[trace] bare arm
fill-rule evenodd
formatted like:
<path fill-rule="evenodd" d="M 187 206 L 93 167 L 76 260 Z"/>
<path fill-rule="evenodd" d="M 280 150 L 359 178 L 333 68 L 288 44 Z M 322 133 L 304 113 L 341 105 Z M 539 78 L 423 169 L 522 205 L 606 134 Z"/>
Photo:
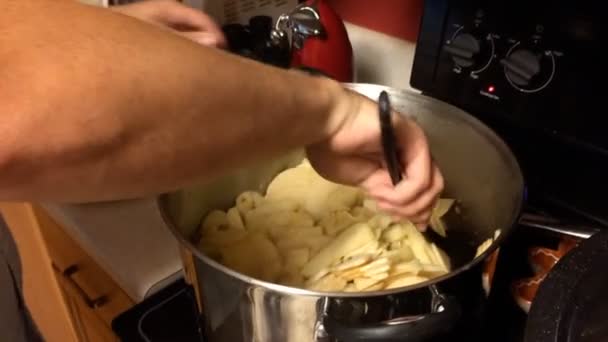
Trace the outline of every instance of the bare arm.
<path fill-rule="evenodd" d="M 215 174 L 245 161 L 320 141 L 338 129 L 350 105 L 341 87 L 336 83 L 281 70 L 230 55 L 222 51 L 203 47 L 168 32 L 109 11 L 66 1 L 27 0 L 20 1 L 4 0 L 0 12 L 0 106 L 2 118 L 0 124 L 0 199 L 80 200 L 121 198 L 168 190 Z"/>
<path fill-rule="evenodd" d="M 31 200 L 76 201 L 105 200 L 153 194 L 174 189 L 215 175 L 235 166 L 297 147 L 306 147 L 311 164 L 324 176 L 333 181 L 362 187 L 377 200 L 380 208 L 389 213 L 409 218 L 424 228 L 443 185 L 443 177 L 432 160 L 424 132 L 411 120 L 397 115 L 394 119 L 405 179 L 395 188 L 383 163 L 376 103 L 342 88 L 339 83 L 267 66 L 214 49 L 201 47 L 193 41 L 221 45 L 220 41 L 208 42 L 200 36 L 180 37 L 170 31 L 110 11 L 79 4 L 68 0 L 4 0 L 0 6 L 0 176 L 0 200 Z M 129 7 L 126 12 L 134 11 L 147 18 L 141 7 Z"/>

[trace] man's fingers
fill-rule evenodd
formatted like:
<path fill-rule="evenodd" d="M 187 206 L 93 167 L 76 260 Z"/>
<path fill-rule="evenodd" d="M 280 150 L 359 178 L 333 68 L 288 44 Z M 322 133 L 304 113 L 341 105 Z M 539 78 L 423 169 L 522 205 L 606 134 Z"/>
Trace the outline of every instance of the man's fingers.
<path fill-rule="evenodd" d="M 367 190 L 370 195 L 374 197 L 382 198 L 384 197 L 380 196 L 384 191 L 389 192 L 395 189 L 391 183 L 391 179 L 389 174 L 385 168 L 378 168 L 373 172 L 359 185 Z"/>
<path fill-rule="evenodd" d="M 167 25 L 179 31 L 190 32 L 202 31 L 208 33 L 213 36 L 216 42 L 215 45 L 221 47 L 225 47 L 227 43 L 223 33 L 221 29 L 211 17 L 200 11 L 172 0 L 168 0 L 163 2 L 162 8 L 157 13 L 157 19 Z M 204 38 L 208 41 L 211 39 Z"/>
<path fill-rule="evenodd" d="M 387 201 L 396 205 L 407 206 L 430 188 L 432 181 L 433 164 L 424 133 L 415 125 L 404 120 L 398 120 L 395 124 L 395 130 L 399 146 L 403 149 L 400 158 L 401 162 L 404 167 L 404 173 L 402 181 L 394 187 L 390 186 L 378 187 L 374 194 L 382 198 Z"/>
<path fill-rule="evenodd" d="M 431 211 L 444 186 L 444 182 L 443 177 L 437 167 L 433 167 L 432 179 L 430 188 L 429 188 L 417 198 L 401 210 L 402 216 L 410 217 L 413 222 L 424 222 L 428 220 L 427 214 Z"/>
<path fill-rule="evenodd" d="M 224 47 L 223 44 L 225 43 L 222 39 L 217 37 L 217 35 L 212 34 L 208 32 L 178 32 L 178 34 L 204 46 L 213 47 Z"/>
<path fill-rule="evenodd" d="M 422 153 L 412 160 L 410 164 L 405 170 L 411 170 L 400 183 L 394 186 L 390 183 L 390 177 L 388 184 L 379 184 L 374 188 L 369 188 L 372 195 L 395 205 L 403 206 L 407 206 L 430 188 L 432 184 L 433 169 L 430 157 L 426 153 Z M 388 172 L 385 176 L 388 177 Z"/>
<path fill-rule="evenodd" d="M 396 198 L 396 202 L 405 204 L 410 202 L 428 189 L 432 183 L 432 167 L 433 165 L 431 155 L 427 145 L 421 143 L 420 139 L 413 141 L 405 137 L 400 145 L 408 148 L 406 144 L 411 144 L 420 145 L 411 148 L 417 152 L 410 159 L 408 155 L 404 154 L 401 159 L 404 164 L 405 172 L 405 178 L 396 186 L 397 194 L 401 196 Z M 423 136 L 421 139 L 426 140 Z"/>
<path fill-rule="evenodd" d="M 422 232 L 425 232 L 427 230 L 428 226 L 427 224 L 423 223 L 418 223 L 416 224 L 415 224 L 418 230 Z"/>
<path fill-rule="evenodd" d="M 444 187 L 444 180 L 438 168 L 433 165 L 433 171 L 431 179 L 431 185 L 426 191 L 422 193 L 413 201 L 405 205 L 393 202 L 384 198 L 377 198 L 379 209 L 392 215 L 407 219 L 422 226 L 427 224 L 436 201 Z"/>
<path fill-rule="evenodd" d="M 111 7 L 112 10 L 164 28 L 168 28 L 203 45 L 224 48 L 227 46 L 227 41 L 221 29 L 211 17 L 200 11 L 178 2 L 174 0 L 149 0 L 130 4 Z"/>

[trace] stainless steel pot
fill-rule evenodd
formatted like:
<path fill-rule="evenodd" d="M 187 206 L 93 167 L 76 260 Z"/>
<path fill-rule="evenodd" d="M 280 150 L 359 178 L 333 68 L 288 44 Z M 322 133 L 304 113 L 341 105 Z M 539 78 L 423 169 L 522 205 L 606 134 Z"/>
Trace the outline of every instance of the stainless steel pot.
<path fill-rule="evenodd" d="M 437 238 L 436 243 L 448 253 L 455 268 L 448 274 L 418 285 L 382 291 L 361 293 L 330 293 L 309 291 L 260 281 L 230 270 L 201 253 L 193 243 L 197 238 L 197 228 L 208 210 L 229 207 L 240 192 L 247 190 L 264 191 L 271 179 L 280 171 L 299 162 L 303 156 L 303 151 L 295 151 L 286 156 L 235 171 L 211 182 L 158 197 L 159 208 L 168 226 L 180 241 L 186 263 L 187 278 L 195 289 L 207 341 L 259 341 L 270 342 L 356 340 L 399 340 L 431 337 L 441 333 L 447 333 L 476 307 L 466 301 L 481 292 L 481 262 L 489 256 L 510 233 L 518 220 L 524 197 L 523 177 L 515 158 L 503 141 L 481 122 L 459 109 L 442 102 L 417 94 L 370 84 L 345 84 L 350 88 L 375 100 L 383 89 L 388 92 L 396 109 L 413 117 L 427 133 L 434 157 L 446 177 L 445 196 L 457 198 L 461 205 L 461 213 L 448 217 L 449 232 L 446 239 Z M 474 258 L 477 246 L 494 235 L 498 228 L 502 233 L 485 252 Z"/>

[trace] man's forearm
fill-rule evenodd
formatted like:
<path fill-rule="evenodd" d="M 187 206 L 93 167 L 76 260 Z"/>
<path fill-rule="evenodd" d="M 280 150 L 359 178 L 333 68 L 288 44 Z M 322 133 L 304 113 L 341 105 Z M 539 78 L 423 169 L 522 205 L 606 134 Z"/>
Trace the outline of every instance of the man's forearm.
<path fill-rule="evenodd" d="M 0 105 L 2 109 L 0 159 L 0 199 L 86 200 L 128 197 L 169 190 L 216 174 L 238 164 L 323 139 L 340 125 L 350 103 L 336 103 L 337 94 L 343 91 L 338 83 L 279 70 L 215 50 L 204 48 L 162 30 L 104 10 L 67 2 L 34 1 L 5 1 L 0 16 L 0 62 Z"/>

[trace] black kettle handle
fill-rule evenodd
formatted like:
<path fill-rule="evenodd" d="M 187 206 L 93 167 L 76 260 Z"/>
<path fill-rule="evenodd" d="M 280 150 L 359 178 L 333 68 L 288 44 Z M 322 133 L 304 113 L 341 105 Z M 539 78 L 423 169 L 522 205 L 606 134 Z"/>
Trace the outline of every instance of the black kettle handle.
<path fill-rule="evenodd" d="M 398 318 L 373 324 L 359 325 L 347 325 L 336 320 L 329 315 L 325 315 L 323 322 L 324 329 L 327 334 L 341 341 L 422 341 L 451 331 L 454 325 L 461 316 L 461 307 L 458 301 L 454 297 L 438 294 L 433 296 L 433 309 L 431 313 L 423 315 Z"/>

